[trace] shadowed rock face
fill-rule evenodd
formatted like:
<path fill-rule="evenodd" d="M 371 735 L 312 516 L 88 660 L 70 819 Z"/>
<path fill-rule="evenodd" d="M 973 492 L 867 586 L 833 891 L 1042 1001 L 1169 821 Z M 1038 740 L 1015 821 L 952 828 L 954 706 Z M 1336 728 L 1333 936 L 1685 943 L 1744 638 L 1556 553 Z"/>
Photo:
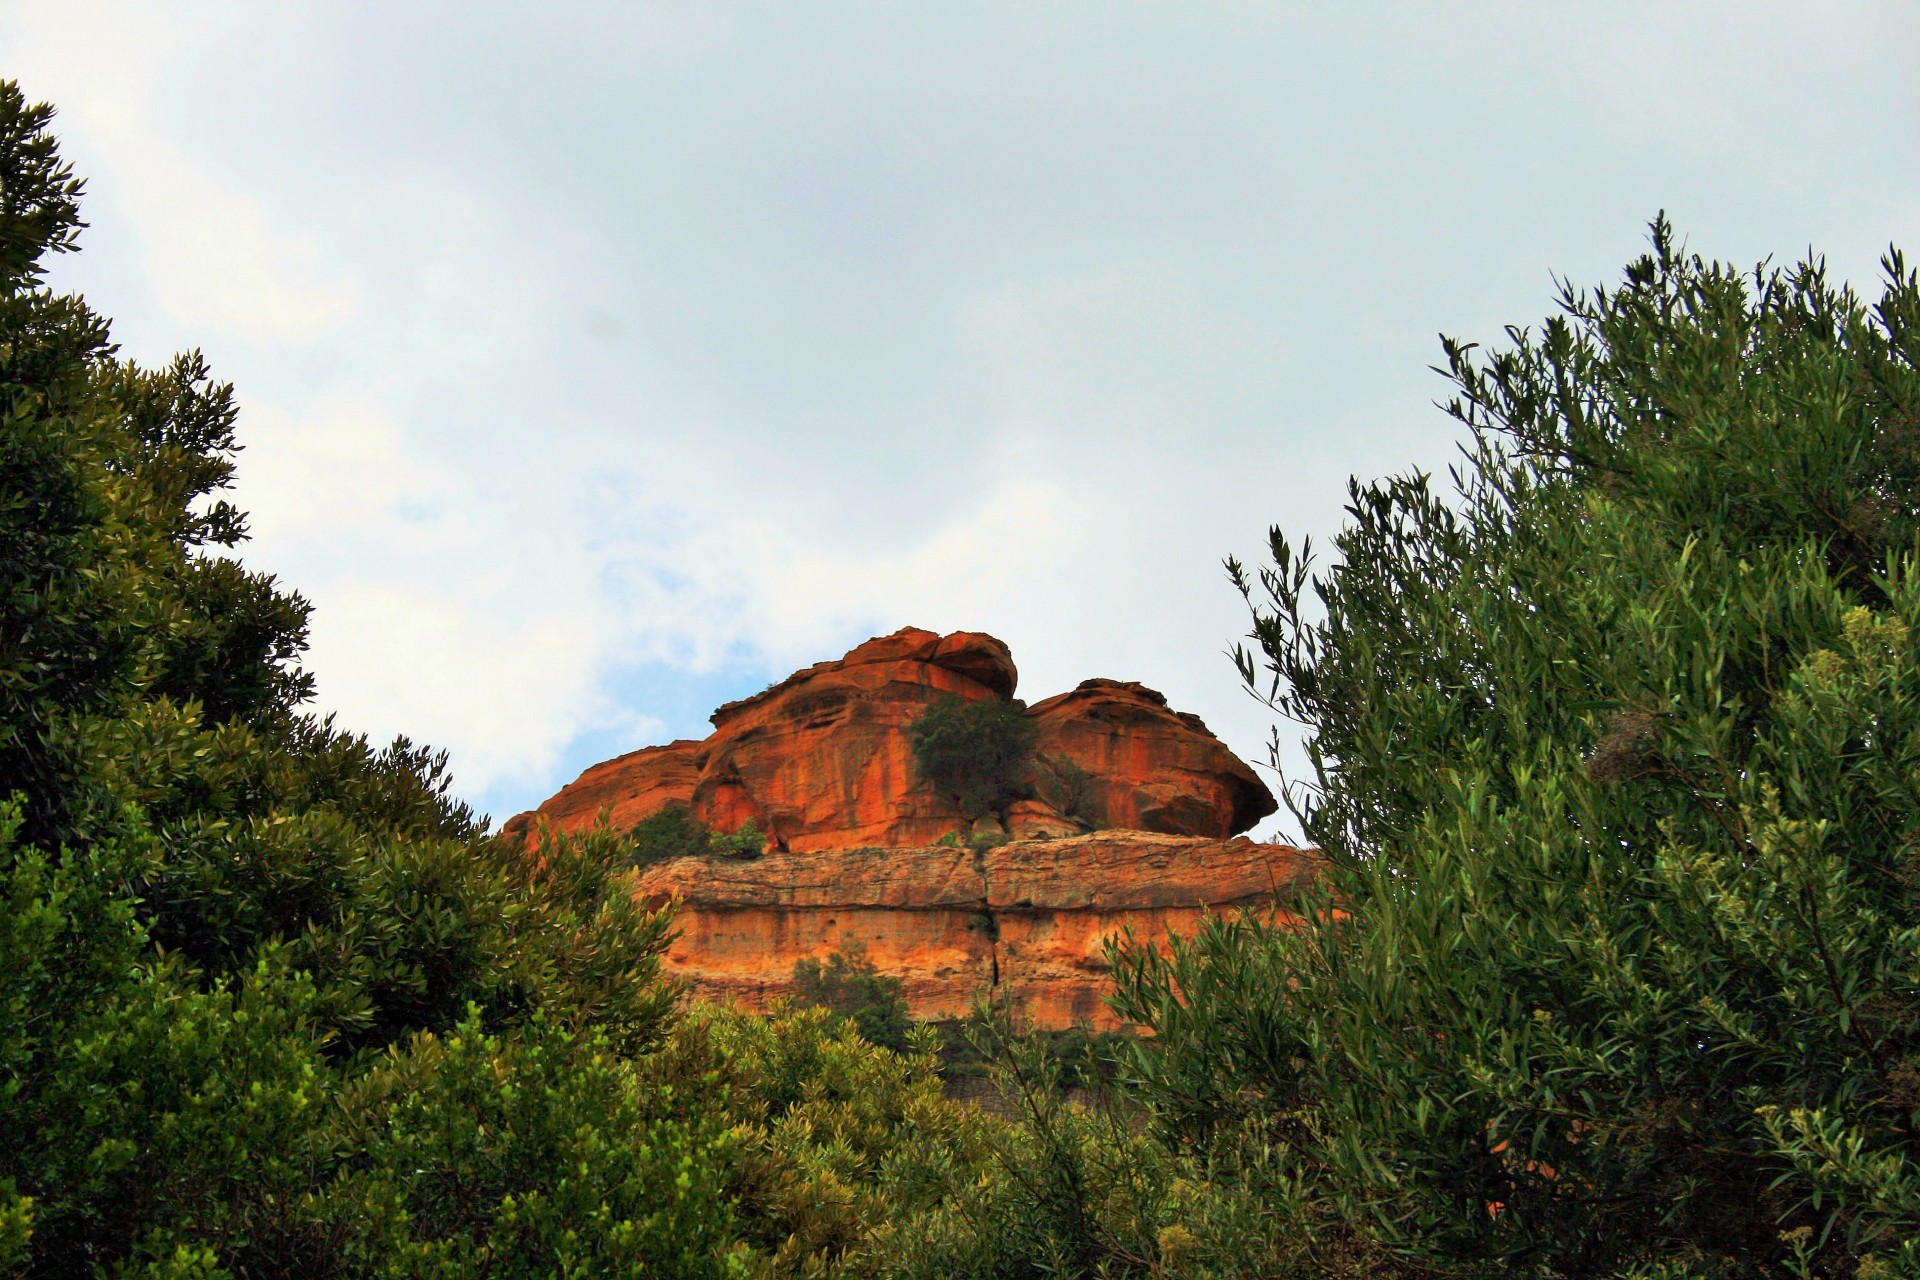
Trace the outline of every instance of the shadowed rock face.
<path fill-rule="evenodd" d="M 1121 1025 L 1102 1001 L 1110 990 L 1103 952 L 1106 940 L 1127 929 L 1143 941 L 1192 932 L 1203 915 L 1253 907 L 1285 922 L 1287 904 L 1318 867 L 1317 854 L 1279 845 L 1127 831 L 1044 841 L 1018 841 L 979 853 L 956 846 L 856 850 L 830 854 L 771 854 L 761 858 L 683 857 L 643 869 L 636 891 L 651 904 L 678 901 L 678 937 L 666 956 L 667 971 L 687 981 L 697 998 L 732 1000 L 756 1010 L 791 992 L 794 964 L 858 944 L 879 972 L 901 978 L 903 994 L 916 1018 L 962 1017 L 978 998 L 997 991 L 1038 1028 L 1062 1029 L 1084 1021 L 1103 1031 Z"/>
<path fill-rule="evenodd" d="M 1204 913 L 1258 905 L 1277 913 L 1316 861 L 1312 853 L 1233 838 L 1277 807 L 1260 780 L 1194 717 L 1170 710 L 1161 694 L 1134 683 L 1094 679 L 1028 709 L 1036 725 L 1036 798 L 1016 803 L 1005 817 L 1014 842 L 982 853 L 936 840 L 969 827 L 969 817 L 917 777 L 908 730 L 927 705 L 947 694 L 969 699 L 1013 696 L 1018 674 L 1006 646 L 989 635 L 906 629 L 804 670 L 753 697 L 719 708 L 709 738 L 645 748 L 595 766 L 536 810 L 508 822 L 508 835 L 590 828 L 603 814 L 622 831 L 673 803 L 722 832 L 754 822 L 771 837 L 771 853 L 759 858 L 683 858 L 644 868 L 636 891 L 655 903 L 679 899 L 678 936 L 667 962 L 701 997 L 734 999 L 754 1009 L 791 990 L 793 966 L 857 942 L 880 971 L 898 977 L 915 1017 L 957 1017 L 989 988 L 1008 998 L 1038 1027 L 1059 1029 L 1083 1020 L 1111 1028 L 1102 943 L 1123 928 L 1144 939 L 1191 932 Z"/>
<path fill-rule="evenodd" d="M 670 803 L 686 805 L 695 816 L 724 832 L 755 821 L 776 846 L 793 852 L 925 845 L 967 825 L 967 816 L 917 777 L 907 730 L 931 701 L 948 694 L 970 699 L 1012 696 L 1018 674 L 1006 645 L 986 634 L 905 630 L 864 643 L 839 660 L 804 669 L 749 699 L 727 704 L 714 713 L 715 732 L 705 740 L 646 748 L 595 766 L 534 811 L 509 821 L 507 833 L 525 832 L 538 818 L 565 832 L 590 826 L 604 808 L 623 830 Z M 1068 759 L 1091 775 L 1100 826 L 1222 838 L 1246 830 L 1277 807 L 1265 786 L 1196 717 L 1171 711 L 1161 695 L 1138 684 L 1092 680 L 1033 707 L 1041 756 Z M 1015 835 L 1061 835 L 1082 826 L 1037 799 L 1010 814 Z"/>

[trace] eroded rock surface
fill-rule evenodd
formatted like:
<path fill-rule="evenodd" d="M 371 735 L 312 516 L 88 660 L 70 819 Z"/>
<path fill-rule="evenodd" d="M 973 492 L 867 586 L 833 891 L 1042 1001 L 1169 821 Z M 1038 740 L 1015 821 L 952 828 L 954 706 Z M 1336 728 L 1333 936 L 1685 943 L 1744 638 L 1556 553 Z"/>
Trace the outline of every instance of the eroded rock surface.
<path fill-rule="evenodd" d="M 793 965 L 857 945 L 878 971 L 897 978 L 916 1018 L 962 1017 L 979 997 L 996 988 L 1037 1027 L 1058 1030 L 1083 1021 L 1108 1030 L 1120 1025 L 1102 999 L 1110 990 L 1103 950 L 1107 939 L 1127 929 L 1143 941 L 1192 932 L 1203 915 L 1252 907 L 1285 920 L 1289 902 L 1316 871 L 1317 854 L 1280 845 L 1116 830 L 1060 840 L 1019 841 L 979 852 L 960 846 L 849 850 L 832 853 L 776 853 L 757 858 L 700 857 L 670 860 L 642 870 L 635 890 L 655 905 L 677 900 L 679 936 L 665 957 L 668 971 L 686 980 L 696 998 L 728 999 L 755 1010 L 792 991 Z"/>
<path fill-rule="evenodd" d="M 917 777 L 907 730 L 929 703 L 946 694 L 971 699 L 1012 696 L 1018 675 L 1007 646 L 987 634 L 960 632 L 946 636 L 911 628 L 866 642 L 837 661 L 819 663 L 714 714 L 715 732 L 706 739 L 646 748 L 594 766 L 532 813 L 509 821 L 508 833 L 525 832 L 542 819 L 563 832 L 590 826 L 605 809 L 616 828 L 626 829 L 668 804 L 681 804 L 717 830 L 732 831 L 753 820 L 778 848 L 795 852 L 927 845 L 971 820 Z M 1051 837 L 1097 826 L 1222 838 L 1244 831 L 1277 808 L 1265 786 L 1196 717 L 1172 711 L 1159 693 L 1134 683 L 1093 679 L 1029 709 L 1039 729 L 1041 797 L 1018 805 L 1007 819 L 1015 836 Z M 1091 812 L 1068 815 L 1046 800 L 1050 761 L 1067 760 L 1091 777 Z"/>
<path fill-rule="evenodd" d="M 1097 811 L 1107 827 L 1220 838 L 1243 832 L 1277 809 L 1272 795 L 1249 767 L 1214 737 L 1200 717 L 1170 710 L 1163 695 L 1138 683 L 1092 678 L 1070 691 L 1034 704 L 1027 713 L 1039 724 L 1037 752 L 1043 757 L 1065 757 L 1092 776 Z"/>

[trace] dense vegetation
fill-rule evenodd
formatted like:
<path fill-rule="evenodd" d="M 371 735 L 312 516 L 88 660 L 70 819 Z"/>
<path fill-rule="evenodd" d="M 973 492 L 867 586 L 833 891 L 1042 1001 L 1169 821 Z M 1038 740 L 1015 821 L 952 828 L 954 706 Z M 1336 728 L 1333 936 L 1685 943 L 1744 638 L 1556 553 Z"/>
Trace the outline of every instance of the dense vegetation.
<path fill-rule="evenodd" d="M 153 371 L 116 359 L 102 318 L 39 285 L 45 255 L 74 247 L 80 190 L 45 131 L 50 113 L 0 88 L 0 746 L 0 1168 L 0 1266 L 32 1275 L 549 1274 L 556 1259 L 606 1272 L 721 1275 L 736 1226 L 719 1188 L 729 1136 L 721 1116 L 690 1113 L 629 1061 L 659 1041 L 674 997 L 654 973 L 667 926 L 613 887 L 618 852 L 605 841 L 554 842 L 532 860 L 488 838 L 466 808 L 449 798 L 443 759 L 402 741 L 383 751 L 296 712 L 310 685 L 298 667 L 307 605 L 227 554 L 245 534 L 242 514 L 216 497 L 232 474 L 234 403 L 195 355 Z"/>
<path fill-rule="evenodd" d="M 912 1026 L 909 1008 L 902 994 L 902 979 L 881 974 L 858 944 L 850 944 L 830 954 L 825 960 L 805 959 L 797 962 L 793 972 L 795 1001 L 803 1006 L 821 1008 L 852 1024 L 853 1029 L 867 1042 L 903 1053 L 908 1047 Z"/>
<path fill-rule="evenodd" d="M 1561 313 L 1492 356 L 1446 348 L 1470 447 L 1449 496 L 1416 475 L 1355 487 L 1335 563 L 1319 571 L 1276 530 L 1269 568 L 1232 571 L 1255 609 L 1242 675 L 1307 732 L 1313 775 L 1291 799 L 1332 867 L 1301 928 L 1223 919 L 1169 953 L 1115 947 L 1119 1009 L 1155 1034 L 1126 1045 L 1023 1037 L 998 1013 L 978 1025 L 1009 1119 L 944 1099 L 936 1035 L 898 1024 L 897 992 L 851 956 L 803 975 L 817 1007 L 762 1018 L 678 1005 L 657 964 L 672 922 L 637 908 L 623 886 L 635 858 L 715 839 L 684 816 L 649 832 L 497 841 L 451 795 L 442 757 L 402 740 L 382 750 L 302 713 L 305 603 L 235 559 L 245 518 L 222 499 L 235 446 L 233 399 L 194 355 L 148 370 L 118 358 L 100 316 L 41 285 L 46 256 L 76 247 L 79 189 L 47 134 L 50 113 L 0 85 L 0 1275 L 67 1276 L 1494 1277 L 1920 1277 L 1920 282 L 1896 255 L 1871 309 L 1810 266 L 1746 276 L 1681 253 L 1664 224 L 1617 290 L 1563 296 Z M 980 729 L 948 706 L 928 744 L 974 743 L 969 771 L 921 761 L 972 814 L 1004 809 L 1031 778 L 1032 728 L 1013 703 L 985 702 Z"/>
<path fill-rule="evenodd" d="M 1019 700 L 994 697 L 967 700 L 948 693 L 933 700 L 909 727 L 909 738 L 920 777 L 952 800 L 964 815 L 974 820 L 992 816 L 1003 822 L 1012 803 L 1032 796 L 1031 776 L 1037 729 Z"/>
<path fill-rule="evenodd" d="M 748 821 L 737 831 L 729 833 L 718 832 L 694 816 L 683 804 L 669 804 L 633 826 L 628 835 L 631 862 L 638 867 L 678 857 L 718 855 L 740 857 L 755 857 L 765 852 L 767 839 L 756 823 Z"/>
<path fill-rule="evenodd" d="M 1242 672 L 1286 715 L 1309 726 L 1313 776 L 1295 797 L 1302 822 L 1334 864 L 1313 927 L 1285 933 L 1221 924 L 1169 962 L 1127 957 L 1124 1003 L 1162 1032 L 1143 1082 L 1167 1130 L 1193 1143 L 1251 1121 L 1289 1142 L 1307 1202 L 1375 1246 L 1442 1274 L 1541 1276 L 1916 1276 L 1920 1264 L 1920 650 L 1920 284 L 1895 252 L 1877 307 L 1831 285 L 1817 264 L 1747 275 L 1686 255 L 1658 222 L 1651 250 L 1613 291 L 1564 294 L 1561 313 L 1490 358 L 1448 343 L 1455 413 L 1474 441 L 1448 501 L 1417 476 L 1353 487 L 1338 563 L 1318 577 L 1278 531 L 1258 583 L 1231 569 L 1256 605 L 1257 653 L 1241 653 Z"/>

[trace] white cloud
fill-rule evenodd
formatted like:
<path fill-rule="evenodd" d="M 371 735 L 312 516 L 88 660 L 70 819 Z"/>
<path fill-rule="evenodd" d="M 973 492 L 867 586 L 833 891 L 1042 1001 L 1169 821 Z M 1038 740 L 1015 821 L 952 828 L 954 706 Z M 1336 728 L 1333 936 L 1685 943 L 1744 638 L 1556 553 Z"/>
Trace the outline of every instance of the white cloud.
<path fill-rule="evenodd" d="M 143 362 L 203 343 L 244 405 L 239 500 L 254 513 L 248 560 L 311 597 L 321 702 L 356 728 L 449 746 L 463 790 L 516 808 L 554 789 L 572 743 L 698 729 L 615 696 L 624 671 L 773 677 L 902 624 L 990 629 L 1012 643 L 1031 697 L 1095 674 L 1148 681 L 1256 758 L 1270 718 L 1240 694 L 1222 651 L 1246 625 L 1217 565 L 1226 552 L 1257 556 L 1268 522 L 1323 536 L 1338 523 L 1345 476 L 1445 464 L 1452 428 L 1430 408 L 1435 329 L 1481 338 L 1546 312 L 1553 269 L 1584 280 L 1615 271 L 1654 209 L 1670 207 L 1705 253 L 1796 252 L 1808 241 L 1868 265 L 1889 237 L 1914 245 L 1920 185 L 1905 157 L 1920 120 L 1920 20 L 1851 4 L 1803 62 L 1807 23 L 1782 6 L 1706 6 L 1692 32 L 1736 16 L 1739 38 L 1646 42 L 1657 6 L 1564 15 L 1535 6 L 1302 8 L 1282 22 L 1234 10 L 976 9 L 965 17 L 844 9 L 836 20 L 725 6 L 177 5 L 31 0 L 0 15 L 12 75 L 62 108 L 59 131 L 93 185 L 84 261 L 65 265 Z"/>
<path fill-rule="evenodd" d="M 107 190 L 141 242 L 148 283 L 165 312 L 181 326 L 211 335 L 237 333 L 260 341 L 304 346 L 333 331 L 356 315 L 360 284 L 341 263 L 324 261 L 318 240 L 295 229 L 298 221 L 271 213 L 259 198 L 234 187 L 179 144 L 157 117 L 154 103 L 171 89 L 163 69 L 186 51 L 181 15 L 160 8 L 59 0 L 26 4 L 17 12 L 12 61 L 31 93 L 59 104 L 61 132 L 82 134 L 97 166 L 89 181 L 96 192 Z"/>

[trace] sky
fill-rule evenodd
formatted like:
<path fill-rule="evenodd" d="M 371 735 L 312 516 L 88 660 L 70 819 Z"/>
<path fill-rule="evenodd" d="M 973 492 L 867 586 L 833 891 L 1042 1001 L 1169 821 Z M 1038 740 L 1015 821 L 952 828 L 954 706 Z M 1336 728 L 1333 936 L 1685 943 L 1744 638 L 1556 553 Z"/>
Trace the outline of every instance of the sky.
<path fill-rule="evenodd" d="M 1550 314 L 1557 283 L 1612 284 L 1664 209 L 1695 252 L 1745 265 L 1818 253 L 1871 298 L 1887 245 L 1920 248 L 1920 4 L 1877 2 L 1053 4 L 221 3 L 12 0 L 0 7 L 0 73 L 59 109 L 55 130 L 88 188 L 84 245 L 50 276 L 110 317 L 123 354 L 148 365 L 199 347 L 242 404 L 236 501 L 252 515 L 244 559 L 310 599 L 317 708 L 381 742 L 400 732 L 449 750 L 461 795 L 498 819 L 534 805 L 597 760 L 650 743 L 706 735 L 711 708 L 899 626 L 989 631 L 1011 645 L 1029 701 L 1097 675 L 1146 682 L 1260 762 L 1275 719 L 1241 688 L 1227 653 L 1249 627 L 1221 559 L 1262 560 L 1269 526 L 1324 544 L 1340 526 L 1347 478 L 1446 468 L 1456 455 L 1437 334 L 1488 342 Z"/>

